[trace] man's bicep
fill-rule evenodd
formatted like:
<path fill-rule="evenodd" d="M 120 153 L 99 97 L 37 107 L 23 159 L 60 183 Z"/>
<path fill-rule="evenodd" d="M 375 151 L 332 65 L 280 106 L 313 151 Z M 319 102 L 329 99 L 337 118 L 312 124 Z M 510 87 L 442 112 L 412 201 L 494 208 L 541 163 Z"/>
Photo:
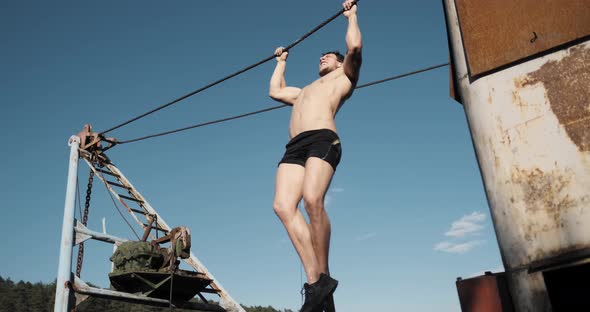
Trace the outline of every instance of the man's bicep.
<path fill-rule="evenodd" d="M 343 64 L 343 68 L 346 75 L 353 84 L 357 84 L 360 72 L 360 68 L 362 63 L 362 55 L 360 49 L 359 51 L 353 52 L 348 53 L 345 58 Z"/>
<path fill-rule="evenodd" d="M 274 93 L 273 99 L 284 103 L 289 105 L 293 105 L 295 102 L 301 91 L 302 90 L 296 87 L 285 87 L 280 89 L 280 91 L 275 94 Z"/>
<path fill-rule="evenodd" d="M 299 95 L 301 91 L 301 89 L 296 87 L 285 87 L 284 89 L 287 97 L 293 100 L 294 101 Z"/>

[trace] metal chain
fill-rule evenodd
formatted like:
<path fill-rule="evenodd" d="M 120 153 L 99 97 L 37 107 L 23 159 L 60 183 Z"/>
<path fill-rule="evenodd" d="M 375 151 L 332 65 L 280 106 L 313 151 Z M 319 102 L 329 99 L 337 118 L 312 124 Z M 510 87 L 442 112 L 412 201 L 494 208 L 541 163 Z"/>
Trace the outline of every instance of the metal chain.
<path fill-rule="evenodd" d="M 94 174 L 94 172 L 91 168 L 89 175 L 89 179 L 86 192 L 84 214 L 82 218 L 82 223 L 85 227 L 87 225 L 92 189 Z M 80 277 L 82 266 L 84 251 L 84 244 L 82 241 L 79 245 L 78 252 L 77 262 L 76 277 Z"/>
<path fill-rule="evenodd" d="M 159 234 L 158 227 L 159 229 L 158 220 L 158 216 L 159 215 L 155 214 L 153 216 L 156 229 L 155 231 L 156 233 L 156 239 L 158 239 Z"/>

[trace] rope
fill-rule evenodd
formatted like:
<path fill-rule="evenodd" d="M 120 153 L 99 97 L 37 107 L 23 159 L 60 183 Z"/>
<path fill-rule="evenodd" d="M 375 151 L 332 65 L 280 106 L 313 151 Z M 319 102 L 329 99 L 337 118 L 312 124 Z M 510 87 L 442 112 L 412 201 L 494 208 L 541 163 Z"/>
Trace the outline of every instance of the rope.
<path fill-rule="evenodd" d="M 287 106 L 285 103 L 281 105 L 275 106 L 243 114 L 211 121 L 193 125 L 178 129 L 168 131 L 160 133 L 149 135 L 139 138 L 122 141 L 115 142 L 109 140 L 109 142 L 117 144 L 123 144 L 135 142 L 147 139 L 166 135 L 184 131 L 213 124 L 219 123 L 235 119 L 237 119 L 249 116 L 254 115 L 273 110 Z"/>
<path fill-rule="evenodd" d="M 242 69 L 236 72 L 218 80 L 196 90 L 171 101 L 136 117 L 130 119 L 122 123 L 112 127 L 98 134 L 101 136 L 111 131 L 115 130 L 128 124 L 165 108 L 181 101 L 205 90 L 230 79 L 267 62 L 276 57 L 274 54 L 256 63 Z M 336 18 L 342 14 L 346 10 L 342 9 L 340 11 L 332 16 L 292 43 L 285 48 L 287 51 L 294 47 L 301 42 Z"/>
<path fill-rule="evenodd" d="M 285 104 L 281 104 L 281 105 L 269 107 L 264 109 L 259 110 L 238 115 L 215 120 L 197 124 L 177 129 L 154 134 L 128 140 L 118 141 L 114 141 L 102 138 L 105 141 L 115 144 L 125 144 L 144 140 L 156 137 L 167 135 L 201 127 L 224 122 L 245 117 L 263 113 L 288 106 Z M 405 77 L 443 67 L 449 65 L 446 62 L 445 64 L 441 64 L 398 75 L 357 86 L 355 89 L 359 89 L 393 80 L 399 79 Z"/>
<path fill-rule="evenodd" d="M 136 236 L 137 240 L 141 240 L 139 236 L 132 226 L 121 211 L 114 198 L 110 191 L 109 191 L 107 183 L 103 181 L 104 185 L 105 185 L 106 191 L 109 195 L 117 211 L 120 215 L 124 221 L 128 226 L 134 234 Z"/>
<path fill-rule="evenodd" d="M 356 87 L 355 89 L 358 89 L 378 84 L 392 80 L 393 80 L 405 77 L 424 72 L 431 70 L 449 65 L 449 63 L 443 63 L 445 64 L 441 64 L 418 70 L 391 77 L 376 81 L 364 84 Z"/>

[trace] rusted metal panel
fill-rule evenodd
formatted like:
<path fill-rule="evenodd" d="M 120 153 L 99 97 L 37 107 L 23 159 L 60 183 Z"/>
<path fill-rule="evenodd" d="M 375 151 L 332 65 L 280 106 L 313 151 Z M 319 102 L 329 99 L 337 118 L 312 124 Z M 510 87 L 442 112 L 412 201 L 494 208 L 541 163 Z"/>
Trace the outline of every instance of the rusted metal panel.
<path fill-rule="evenodd" d="M 506 54 L 502 49 L 494 51 L 485 41 L 485 33 L 472 28 L 467 36 L 462 20 L 459 28 L 461 9 L 454 4 L 475 5 L 462 0 L 444 0 L 448 33 L 454 68 L 455 87 L 463 103 L 485 189 L 515 311 L 522 312 L 559 311 L 559 307 L 552 307 L 543 273 L 547 270 L 552 270 L 555 263 L 561 265 L 573 261 L 579 261 L 583 250 L 590 248 L 590 149 L 590 37 L 586 36 L 567 45 L 538 54 L 531 50 L 523 55 L 535 54 L 524 62 L 512 63 L 501 70 L 472 79 L 469 71 L 467 58 L 470 52 L 466 46 L 469 36 L 481 40 L 480 53 L 489 53 L 489 58 L 500 59 Z M 590 17 L 590 3 L 586 0 L 584 8 L 579 5 L 583 2 L 556 1 L 552 5 L 543 0 L 537 4 L 559 21 L 577 21 L 577 26 L 571 28 L 579 34 L 587 33 Z M 531 1 L 523 0 L 508 4 L 505 0 L 484 2 L 474 0 L 494 17 L 497 24 L 507 24 L 494 10 L 498 10 L 501 3 L 516 12 L 521 12 L 525 4 L 530 5 Z M 522 20 L 538 21 L 539 12 L 522 15 Z M 517 36 L 521 28 L 514 27 L 515 34 L 500 34 L 507 37 Z M 579 21 L 580 13 L 587 18 L 583 21 Z M 497 32 L 512 32 L 509 28 L 501 30 Z M 536 41 L 543 39 L 538 31 Z M 567 34 L 562 27 L 557 33 Z M 547 24 L 556 23 L 548 18 Z"/>
<path fill-rule="evenodd" d="M 590 1 L 586 0 L 492 0 L 456 0 L 456 6 L 468 64 L 470 75 L 477 76 L 512 63 L 551 49 L 555 47 L 590 35 Z"/>
<path fill-rule="evenodd" d="M 485 275 L 466 279 L 458 279 L 456 285 L 458 293 L 462 312 L 514 312 L 504 273 L 495 273 L 495 275 L 487 271 Z"/>
<path fill-rule="evenodd" d="M 590 50 L 581 46 L 570 49 L 568 55 L 560 60 L 550 61 L 545 64 L 539 69 L 529 74 L 522 83 L 522 87 L 533 86 L 538 84 L 544 86 L 552 111 L 566 131 L 569 137 L 581 151 L 590 151 L 590 63 Z M 590 8 L 590 1 L 587 0 L 587 7 Z M 590 21 L 590 15 L 589 13 L 586 20 Z"/>

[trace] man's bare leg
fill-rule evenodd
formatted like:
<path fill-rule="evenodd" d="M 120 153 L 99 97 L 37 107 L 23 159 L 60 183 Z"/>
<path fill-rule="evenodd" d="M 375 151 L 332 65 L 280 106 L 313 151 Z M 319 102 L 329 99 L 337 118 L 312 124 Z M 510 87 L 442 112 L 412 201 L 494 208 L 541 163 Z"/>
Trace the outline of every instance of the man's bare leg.
<path fill-rule="evenodd" d="M 319 158 L 311 157 L 307 160 L 303 188 L 303 194 L 306 210 L 310 219 L 310 229 L 315 252 L 319 263 L 320 272 L 330 275 L 329 270 L 329 252 L 331 232 L 331 224 L 324 206 L 325 196 L 332 179 L 334 171 L 331 165 Z M 335 312 L 335 308 L 332 295 L 326 301 L 324 308 L 326 312 Z"/>
<path fill-rule="evenodd" d="M 306 210 L 310 220 L 310 230 L 315 252 L 321 272 L 329 274 L 329 266 L 328 262 L 331 231 L 331 226 L 330 221 L 325 209 L 324 202 L 325 195 L 332 178 L 334 171 L 330 164 L 319 158 L 311 157 L 306 161 L 305 174 L 303 185 L 303 196 Z"/>
<path fill-rule="evenodd" d="M 311 284 L 317 281 L 321 272 L 317 257 L 314 248 L 309 228 L 301 212 L 296 208 L 303 195 L 303 185 L 306 169 L 300 165 L 283 163 L 279 165 L 277 172 L 275 191 L 275 196 L 273 206 L 275 212 L 282 222 L 303 264 L 307 277 L 308 283 Z"/>

